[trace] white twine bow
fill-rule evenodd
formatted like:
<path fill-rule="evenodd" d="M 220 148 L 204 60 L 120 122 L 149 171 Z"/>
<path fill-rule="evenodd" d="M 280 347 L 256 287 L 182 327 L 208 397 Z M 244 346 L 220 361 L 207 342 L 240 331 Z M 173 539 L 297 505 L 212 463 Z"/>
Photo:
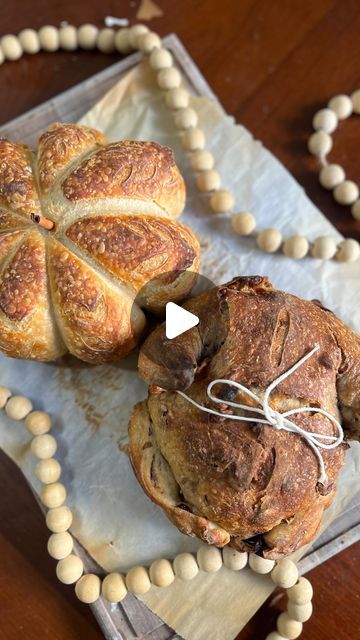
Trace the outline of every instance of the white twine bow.
<path fill-rule="evenodd" d="M 318 459 L 320 470 L 319 482 L 324 485 L 327 481 L 327 477 L 324 460 L 320 449 L 331 450 L 343 443 L 344 435 L 342 427 L 338 420 L 328 412 L 320 408 L 307 406 L 290 410 L 283 413 L 278 412 L 269 406 L 269 401 L 271 393 L 282 381 L 288 377 L 311 357 L 320 348 L 317 344 L 313 349 L 300 359 L 289 369 L 273 381 L 267 388 L 262 399 L 249 389 L 236 381 L 225 379 L 216 379 L 209 383 L 207 390 L 207 395 L 214 403 L 222 404 L 253 413 L 259 414 L 265 418 L 248 417 L 240 415 L 226 414 L 201 405 L 181 391 L 176 392 L 199 409 L 210 414 L 233 420 L 263 423 L 271 426 L 277 429 L 295 433 L 303 437 L 312 449 Z M 298 413 L 320 413 L 329 419 L 335 426 L 337 430 L 337 436 L 332 436 L 306 431 L 287 418 Z M 254 407 L 222 399 L 212 394 L 212 388 L 218 384 L 225 384 L 243 392 L 259 404 L 261 408 Z"/>

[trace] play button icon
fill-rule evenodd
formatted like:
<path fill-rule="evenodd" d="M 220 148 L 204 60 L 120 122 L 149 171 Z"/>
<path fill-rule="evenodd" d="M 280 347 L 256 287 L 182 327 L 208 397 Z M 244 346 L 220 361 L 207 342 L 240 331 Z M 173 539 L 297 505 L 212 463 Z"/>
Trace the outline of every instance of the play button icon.
<path fill-rule="evenodd" d="M 194 314 L 172 302 L 168 302 L 166 305 L 166 338 L 171 340 L 199 324 L 199 318 Z"/>

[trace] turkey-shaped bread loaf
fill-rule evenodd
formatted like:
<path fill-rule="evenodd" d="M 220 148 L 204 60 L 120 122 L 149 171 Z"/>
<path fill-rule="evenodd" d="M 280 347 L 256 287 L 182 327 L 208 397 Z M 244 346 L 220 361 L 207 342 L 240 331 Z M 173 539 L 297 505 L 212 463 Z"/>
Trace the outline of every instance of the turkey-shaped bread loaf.
<path fill-rule="evenodd" d="M 326 482 L 319 482 L 319 460 L 304 437 L 257 421 L 258 414 L 251 414 L 251 406 L 257 406 L 248 396 L 228 384 L 213 388 L 224 404 L 214 404 L 207 394 L 208 383 L 222 378 L 240 383 L 262 398 L 267 387 L 317 345 L 319 349 L 273 390 L 269 398 L 269 406 L 279 413 L 311 406 L 326 411 L 342 422 L 346 437 L 360 439 L 360 338 L 318 302 L 306 301 L 273 288 L 265 277 L 236 278 L 228 284 L 214 288 L 187 302 L 184 307 L 199 317 L 200 325 L 171 340 L 166 340 L 164 324 L 155 329 L 142 346 L 139 362 L 140 374 L 150 386 L 148 399 L 137 405 L 132 416 L 129 431 L 131 460 L 139 482 L 152 500 L 161 506 L 172 522 L 184 533 L 195 536 L 220 547 L 230 543 L 239 550 L 253 551 L 267 558 L 280 558 L 312 540 L 319 528 L 323 511 L 329 506 L 335 494 L 339 472 L 344 462 L 345 443 L 330 450 L 321 449 L 327 477 Z M 320 412 L 308 412 L 291 415 L 292 422 L 307 431 L 333 436 L 336 425 Z M 250 405 L 250 422 L 232 420 L 226 416 L 238 412 L 227 401 Z M 175 391 L 180 390 L 204 407 L 220 410 L 224 417 L 205 413 Z"/>
<path fill-rule="evenodd" d="M 184 184 L 170 149 L 152 142 L 122 141 L 109 144 L 102 134 L 94 129 L 70 124 L 54 124 L 40 138 L 37 153 L 22 145 L 0 138 L 0 350 L 8 356 L 27 359 L 54 360 L 68 351 L 84 361 L 98 363 L 115 360 L 126 355 L 136 343 L 144 327 L 145 319 L 142 308 L 158 311 L 170 297 L 174 300 L 183 299 L 192 288 L 199 264 L 199 245 L 192 232 L 175 220 L 183 211 L 185 200 Z"/>

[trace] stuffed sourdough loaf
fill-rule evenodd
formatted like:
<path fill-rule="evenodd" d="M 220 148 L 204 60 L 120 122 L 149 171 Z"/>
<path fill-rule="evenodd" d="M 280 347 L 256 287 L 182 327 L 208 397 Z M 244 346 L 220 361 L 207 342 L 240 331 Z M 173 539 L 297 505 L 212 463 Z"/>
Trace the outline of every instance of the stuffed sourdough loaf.
<path fill-rule="evenodd" d="M 255 422 L 236 421 L 204 413 L 174 391 L 182 390 L 201 405 L 219 409 L 207 396 L 206 389 L 211 381 L 221 378 L 235 380 L 261 396 L 270 383 L 319 343 L 320 349 L 296 371 L 277 386 L 270 396 L 270 406 L 280 412 L 309 405 L 323 409 L 342 420 L 346 436 L 358 440 L 360 431 L 360 339 L 329 311 L 316 302 L 306 301 L 274 289 L 265 277 L 236 278 L 189 301 L 183 306 L 201 319 L 198 326 L 170 341 L 166 339 L 162 324 L 144 342 L 139 359 L 140 374 L 150 386 L 148 399 L 138 404 L 133 413 L 129 428 L 131 460 L 139 482 L 152 500 L 161 506 L 169 518 L 182 532 L 221 547 L 230 542 L 236 549 L 252 551 L 271 559 L 280 558 L 312 540 L 319 528 L 323 511 L 329 506 L 335 494 L 338 475 L 343 464 L 346 445 L 322 452 L 327 474 L 326 485 L 319 484 L 319 460 L 302 436 Z M 334 424 L 320 413 L 298 413 L 291 420 L 307 431 L 334 435 Z M 223 410 L 230 413 L 234 410 L 225 404 L 227 400 L 248 404 L 251 400 L 227 385 L 214 394 L 224 399 Z"/>
<path fill-rule="evenodd" d="M 170 149 L 151 142 L 125 141 L 108 144 L 102 134 L 90 128 L 73 125 L 54 124 L 40 137 L 37 154 L 25 146 L 0 138 L 0 350 L 8 356 L 36 360 L 54 360 L 68 351 L 85 361 L 97 363 L 114 360 L 127 354 L 136 343 L 144 327 L 145 317 L 140 307 L 158 311 L 168 299 L 182 300 L 191 290 L 199 264 L 199 245 L 192 232 L 175 220 L 183 211 L 185 200 L 184 184 Z M 55 224 L 52 230 L 43 228 L 42 223 L 48 220 Z M 141 291 L 134 305 L 134 297 Z"/>

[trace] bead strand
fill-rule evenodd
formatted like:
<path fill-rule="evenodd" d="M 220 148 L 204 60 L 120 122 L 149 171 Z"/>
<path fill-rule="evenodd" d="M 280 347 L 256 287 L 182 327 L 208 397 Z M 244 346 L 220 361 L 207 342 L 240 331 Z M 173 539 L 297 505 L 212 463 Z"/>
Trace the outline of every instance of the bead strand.
<path fill-rule="evenodd" d="M 355 182 L 347 179 L 344 169 L 340 165 L 334 164 L 328 164 L 326 156 L 330 151 L 332 147 L 332 139 L 331 135 L 337 128 L 339 121 L 344 120 L 354 114 L 360 114 L 360 88 L 349 96 L 342 94 L 336 96 L 330 100 L 326 108 L 320 109 L 315 115 L 312 122 L 315 132 L 310 137 L 308 143 L 308 148 L 311 154 L 318 157 L 321 167 L 319 178 L 320 184 L 325 188 L 332 191 L 334 199 L 340 204 L 346 206 L 351 206 L 351 211 L 353 216 L 356 220 L 360 220 L 360 210 L 359 187 Z M 353 261 L 355 253 L 347 261 Z"/>
<path fill-rule="evenodd" d="M 124 55 L 136 49 L 149 57 L 149 64 L 156 73 L 158 86 L 165 94 L 165 101 L 168 108 L 174 111 L 174 125 L 181 132 L 183 149 L 190 154 L 190 164 L 196 174 L 196 183 L 200 192 L 209 195 L 209 205 L 214 214 L 231 215 L 231 229 L 239 236 L 255 236 L 257 247 L 266 253 L 275 253 L 281 249 L 284 255 L 297 261 L 308 255 L 321 260 L 337 259 L 342 262 L 352 262 L 358 259 L 360 252 L 360 244 L 352 239 L 343 240 L 337 246 L 331 237 L 317 237 L 312 244 L 303 236 L 297 235 L 284 239 L 279 229 L 269 228 L 256 232 L 256 219 L 251 212 L 232 213 L 234 198 L 232 194 L 221 187 L 221 178 L 215 167 L 214 156 L 205 147 L 207 138 L 198 124 L 198 115 L 190 105 L 190 94 L 182 85 L 180 70 L 173 66 L 173 58 L 170 52 L 162 47 L 161 38 L 144 24 L 138 24 L 116 30 L 108 26 L 101 29 L 91 24 L 84 24 L 77 28 L 71 25 L 56 27 L 47 25 L 36 31 L 32 29 L 24 29 L 16 36 L 9 34 L 0 39 L 0 65 L 4 60 L 16 61 L 25 53 L 34 54 L 42 49 L 52 53 L 60 48 L 67 51 L 73 51 L 79 48 L 86 50 L 97 49 L 103 53 L 110 54 L 116 51 Z M 355 219 L 360 220 L 360 210 L 359 187 L 353 182 L 345 179 L 345 173 L 339 165 L 327 165 L 326 156 L 332 146 L 331 134 L 335 131 L 338 121 L 346 118 L 353 113 L 360 113 L 360 90 L 356 90 L 350 97 L 341 95 L 330 100 L 328 107 L 316 113 L 313 120 L 314 132 L 309 141 L 309 151 L 321 159 L 323 167 L 320 173 L 320 182 L 325 188 L 332 189 L 338 203 L 352 205 L 352 213 Z"/>
<path fill-rule="evenodd" d="M 250 569 L 259 575 L 270 574 L 272 580 L 277 587 L 286 588 L 288 595 L 288 603 L 287 612 L 281 613 L 277 622 L 277 630 L 268 635 L 266 640 L 295 639 L 301 634 L 303 623 L 311 617 L 312 611 L 311 601 L 313 593 L 310 582 L 304 578 L 299 578 L 297 566 L 288 558 L 277 562 L 225 546 L 222 551 L 214 546 L 202 544 L 195 557 L 192 553 L 180 553 L 171 561 L 163 558 L 155 560 L 148 569 L 142 566 L 135 566 L 128 570 L 125 576 L 117 572 L 108 573 L 103 579 L 92 573 L 84 573 L 83 561 L 73 552 L 74 548 L 73 538 L 69 531 L 72 521 L 72 512 L 64 503 L 66 499 L 66 488 L 58 481 L 61 474 L 61 466 L 52 456 L 56 450 L 56 439 L 49 434 L 52 424 L 50 416 L 42 411 L 34 411 L 31 401 L 23 396 L 13 396 L 10 389 L 0 385 L 0 409 L 4 409 L 7 416 L 17 421 L 24 420 L 26 429 L 33 437 L 30 447 L 32 452 L 39 460 L 36 466 L 35 475 L 43 484 L 40 494 L 42 503 L 47 507 L 46 522 L 48 529 L 52 532 L 48 540 L 47 549 L 50 556 L 57 561 L 56 575 L 63 584 L 75 584 L 75 594 L 80 601 L 87 604 L 95 603 L 101 595 L 111 603 L 121 602 L 129 592 L 138 595 L 143 595 L 149 591 L 151 587 L 165 588 L 169 586 L 177 579 L 188 581 L 194 579 L 200 571 L 212 574 L 217 572 L 224 566 L 227 570 L 238 571 L 242 570 L 249 564 Z"/>

